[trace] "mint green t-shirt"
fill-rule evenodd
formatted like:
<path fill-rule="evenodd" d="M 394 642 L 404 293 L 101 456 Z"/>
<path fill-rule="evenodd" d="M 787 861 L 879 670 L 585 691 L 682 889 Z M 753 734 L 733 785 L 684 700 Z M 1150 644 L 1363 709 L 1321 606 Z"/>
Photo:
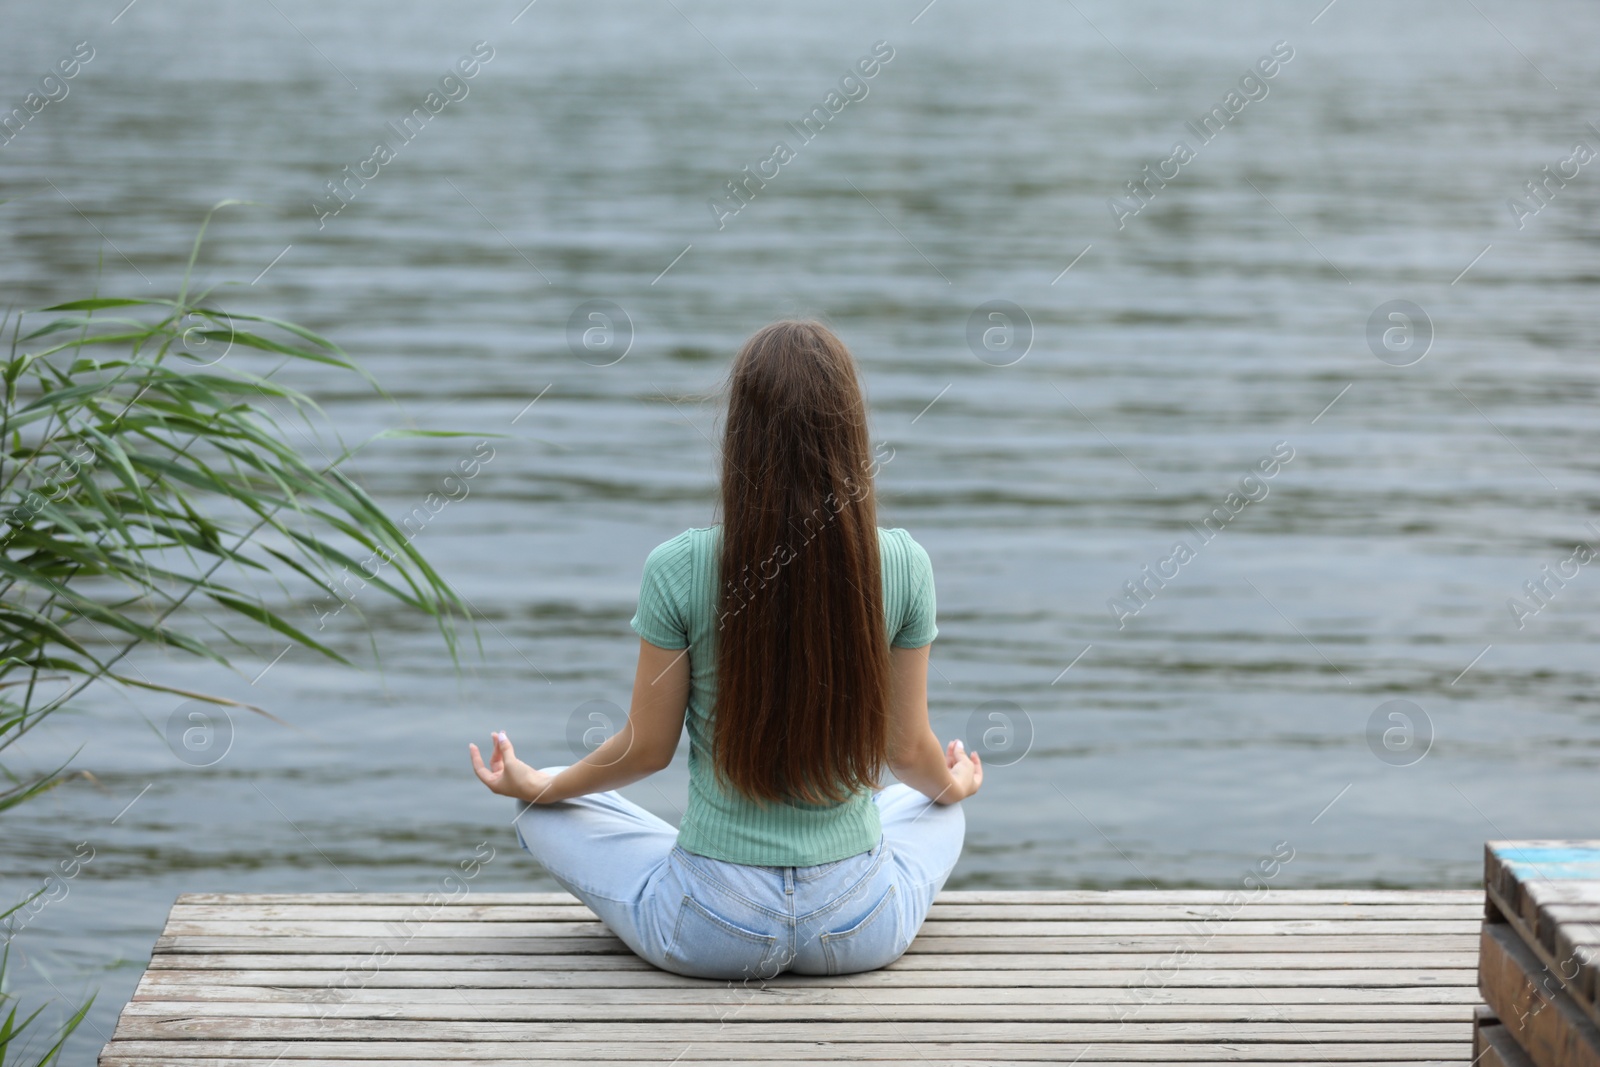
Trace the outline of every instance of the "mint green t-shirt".
<path fill-rule="evenodd" d="M 868 851 L 877 845 L 882 831 L 870 789 L 836 805 L 758 804 L 719 782 L 711 755 L 711 713 L 715 703 L 715 635 L 721 527 L 691 528 L 652 550 L 644 565 L 638 608 L 630 625 L 643 640 L 664 649 L 688 649 L 691 682 L 686 718 L 689 740 L 689 796 L 677 843 L 688 852 L 730 862 L 766 866 L 809 866 L 839 860 Z M 878 529 L 886 633 L 893 647 L 920 648 L 936 637 L 934 585 L 930 557 L 905 529 Z"/>

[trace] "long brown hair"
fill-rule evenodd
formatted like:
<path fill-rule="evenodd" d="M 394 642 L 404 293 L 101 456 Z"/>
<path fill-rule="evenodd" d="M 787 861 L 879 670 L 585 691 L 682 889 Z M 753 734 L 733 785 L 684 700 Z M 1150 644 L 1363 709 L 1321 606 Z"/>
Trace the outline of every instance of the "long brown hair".
<path fill-rule="evenodd" d="M 717 691 L 713 720 L 713 761 L 720 776 L 737 791 L 759 802 L 839 803 L 861 789 L 874 787 L 887 760 L 889 655 L 881 588 L 879 547 L 865 406 L 852 354 L 828 328 L 813 321 L 779 321 L 759 330 L 744 344 L 731 369 L 721 477 L 722 533 L 717 642 Z"/>

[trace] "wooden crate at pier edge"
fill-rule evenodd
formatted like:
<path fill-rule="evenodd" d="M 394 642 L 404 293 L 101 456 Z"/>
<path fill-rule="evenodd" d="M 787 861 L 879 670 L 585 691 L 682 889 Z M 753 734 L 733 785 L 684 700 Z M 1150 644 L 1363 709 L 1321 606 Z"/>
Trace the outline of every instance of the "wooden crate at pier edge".
<path fill-rule="evenodd" d="M 1600 841 L 1534 841 L 1488 842 L 1485 863 L 1486 910 L 1480 945 L 1479 986 L 1488 1008 L 1480 1010 L 1475 1029 L 1474 1054 L 1482 1065 L 1530 1063 L 1537 1067 L 1600 1067 L 1600 994 L 1596 980 L 1600 964 Z"/>

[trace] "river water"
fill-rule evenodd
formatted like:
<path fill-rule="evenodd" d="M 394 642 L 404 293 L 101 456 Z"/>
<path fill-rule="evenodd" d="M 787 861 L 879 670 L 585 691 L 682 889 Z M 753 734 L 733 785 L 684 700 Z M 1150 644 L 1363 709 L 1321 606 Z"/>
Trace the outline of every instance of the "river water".
<path fill-rule="evenodd" d="M 95 691 L 13 751 L 14 770 L 71 762 L 83 775 L 5 817 L 0 889 L 9 904 L 86 845 L 94 857 L 14 939 L 13 982 L 33 1000 L 101 994 L 73 1049 L 82 1062 L 105 1037 L 179 891 L 430 890 L 483 840 L 498 850 L 475 887 L 552 889 L 468 771 L 465 744 L 504 727 L 528 760 L 566 763 L 575 711 L 627 700 L 637 642 L 628 627 L 643 557 L 660 540 L 713 519 L 719 386 L 732 350 L 759 324 L 789 314 L 826 316 L 862 362 L 876 440 L 893 451 L 879 478 L 882 524 L 908 527 L 932 554 L 940 611 L 930 699 L 936 729 L 991 753 L 953 888 L 1232 886 L 1280 841 L 1295 849 L 1280 885 L 1474 886 L 1485 838 L 1594 836 L 1600 791 L 1600 573 L 1563 561 L 1599 539 L 1594 286 L 1600 275 L 1600 165 L 1575 162 L 1574 144 L 1600 151 L 1595 7 L 1577 2 L 1180 4 L 813 4 L 776 10 L 709 0 L 586 6 L 555 0 L 397 8 L 380 4 L 114 2 L 11 10 L 0 48 L 6 109 L 86 40 L 94 56 L 0 151 L 7 305 L 29 308 L 99 292 L 172 295 L 205 208 L 226 197 L 196 271 L 225 307 L 278 314 L 332 334 L 391 391 L 387 399 L 332 376 L 302 375 L 347 442 L 400 425 L 465 430 L 484 437 L 374 443 L 351 468 L 394 515 L 412 513 L 465 459 L 490 453 L 462 497 L 429 517 L 416 542 L 481 616 L 458 670 L 427 623 L 374 601 L 363 604 L 380 665 L 353 610 L 322 631 L 369 669 L 353 672 L 259 636 L 231 674 L 149 652 L 139 670 L 261 704 L 289 725 L 235 712 L 225 756 L 202 768 L 179 761 L 162 736 L 175 700 Z M 670 770 L 626 793 L 673 820 L 686 792 L 683 752 Z M 614 304 L 611 348 L 572 348 L 568 322 L 590 301 Z M 393 129 L 463 59 L 474 73 L 406 140 Z M 383 137 L 394 155 L 335 201 L 324 185 L 367 162 Z M 1522 590 L 1545 567 L 1568 577 L 1535 603 Z M 290 606 L 312 627 L 316 597 Z"/>

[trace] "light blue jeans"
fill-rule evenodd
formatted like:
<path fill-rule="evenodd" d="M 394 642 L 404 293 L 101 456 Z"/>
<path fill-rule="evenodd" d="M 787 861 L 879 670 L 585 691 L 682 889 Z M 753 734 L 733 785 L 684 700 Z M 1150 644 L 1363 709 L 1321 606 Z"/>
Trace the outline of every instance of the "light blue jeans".
<path fill-rule="evenodd" d="M 936 805 L 908 786 L 896 783 L 875 794 L 883 831 L 877 847 L 856 856 L 815 866 L 779 867 L 736 864 L 688 853 L 676 845 L 677 829 L 612 790 L 550 805 L 527 806 L 514 822 L 520 844 L 563 886 L 584 902 L 634 953 L 657 967 L 686 976 L 732 980 L 769 978 L 786 971 L 809 975 L 849 974 L 884 967 L 905 952 L 958 859 L 965 834 L 961 804 Z"/>

